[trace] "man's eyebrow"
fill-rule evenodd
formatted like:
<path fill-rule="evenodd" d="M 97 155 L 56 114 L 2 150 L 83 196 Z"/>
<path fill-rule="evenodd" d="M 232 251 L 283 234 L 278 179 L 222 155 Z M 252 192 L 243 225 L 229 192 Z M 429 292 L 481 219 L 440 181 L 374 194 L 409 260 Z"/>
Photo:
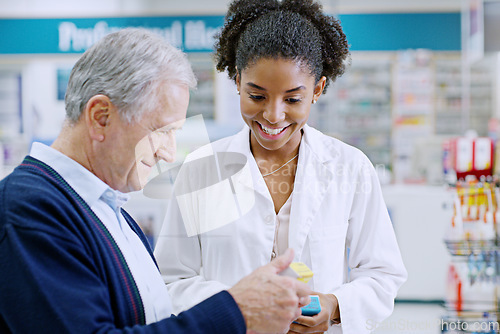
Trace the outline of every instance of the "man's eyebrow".
<path fill-rule="evenodd" d="M 294 92 L 299 90 L 303 90 L 307 88 L 306 87 L 302 85 L 295 88 L 290 89 L 286 91 L 285 92 L 285 93 L 289 93 Z M 251 82 L 248 82 L 247 85 L 254 88 L 261 90 L 266 91 L 266 89 Z"/>

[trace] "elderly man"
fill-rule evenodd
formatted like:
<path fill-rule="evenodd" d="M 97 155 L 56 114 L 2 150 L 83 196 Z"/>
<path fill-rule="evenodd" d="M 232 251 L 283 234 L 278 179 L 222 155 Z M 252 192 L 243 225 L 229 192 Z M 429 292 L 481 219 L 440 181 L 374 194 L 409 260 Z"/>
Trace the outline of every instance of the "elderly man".
<path fill-rule="evenodd" d="M 20 166 L 0 183 L 0 333 L 102 333 L 106 332 L 151 333 L 206 333 L 285 332 L 292 321 L 300 315 L 300 307 L 308 302 L 310 291 L 306 285 L 277 274 L 288 266 L 293 256 L 291 250 L 268 265 L 260 268 L 228 290 L 221 292 L 177 316 L 171 316 L 170 299 L 146 239 L 134 221 L 121 207 L 128 198 L 124 193 L 141 189 L 153 165 L 160 159 L 172 161 L 175 154 L 175 141 L 172 134 L 185 117 L 189 98 L 189 88 L 195 86 L 195 78 L 185 56 L 160 38 L 140 29 L 125 29 L 105 37 L 83 55 L 72 70 L 66 95 L 67 120 L 60 134 L 51 147 L 36 143 Z M 154 151 L 141 149 L 145 139 L 154 146 Z"/>

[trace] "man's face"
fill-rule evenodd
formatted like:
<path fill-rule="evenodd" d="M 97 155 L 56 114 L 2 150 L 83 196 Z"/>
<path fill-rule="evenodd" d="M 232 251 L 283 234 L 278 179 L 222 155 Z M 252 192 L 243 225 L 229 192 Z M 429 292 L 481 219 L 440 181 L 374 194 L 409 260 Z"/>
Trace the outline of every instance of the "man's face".
<path fill-rule="evenodd" d="M 107 140 L 108 144 L 104 151 L 106 156 L 99 158 L 106 168 L 103 180 L 114 189 L 124 192 L 136 191 L 142 189 L 146 183 L 154 165 L 161 159 L 172 163 L 175 159 L 176 151 L 175 130 L 181 127 L 185 120 L 189 99 L 189 88 L 185 85 L 170 83 L 162 85 L 155 98 L 159 99 L 159 109 L 144 114 L 140 120 L 128 123 L 120 118 L 109 131 Z"/>

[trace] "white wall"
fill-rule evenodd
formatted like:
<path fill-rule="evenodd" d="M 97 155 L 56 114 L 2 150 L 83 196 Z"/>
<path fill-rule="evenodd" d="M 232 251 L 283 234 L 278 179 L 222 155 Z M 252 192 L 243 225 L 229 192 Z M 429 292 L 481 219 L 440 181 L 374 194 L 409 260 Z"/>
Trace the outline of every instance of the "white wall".
<path fill-rule="evenodd" d="M 418 185 L 392 185 L 383 187 L 384 197 L 393 222 L 396 235 L 404 262 L 408 273 L 408 280 L 401 288 L 398 294 L 398 299 L 421 300 L 441 300 L 445 298 L 447 282 L 447 276 L 450 258 L 444 242 L 445 236 L 453 214 L 452 193 L 443 187 Z"/>

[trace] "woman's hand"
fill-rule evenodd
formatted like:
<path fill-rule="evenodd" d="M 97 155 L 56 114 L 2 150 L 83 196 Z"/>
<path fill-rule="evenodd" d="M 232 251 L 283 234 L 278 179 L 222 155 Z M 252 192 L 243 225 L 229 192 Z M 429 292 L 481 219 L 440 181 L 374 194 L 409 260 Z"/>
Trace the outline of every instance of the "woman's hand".
<path fill-rule="evenodd" d="M 340 314 L 337 297 L 332 294 L 324 294 L 313 292 L 312 295 L 318 295 L 320 300 L 321 308 L 321 312 L 313 316 L 301 316 L 296 319 L 294 323 L 291 324 L 288 334 L 299 333 L 325 333 L 329 328 L 331 318 L 340 322 Z"/>
<path fill-rule="evenodd" d="M 289 324 L 301 314 L 300 305 L 306 302 L 310 302 L 310 298 L 311 290 L 308 285 L 293 278 L 277 275 L 289 266 L 293 259 L 293 249 L 287 249 L 284 254 L 277 257 L 272 261 L 266 265 L 256 269 L 250 274 L 242 279 L 227 291 L 231 294 L 234 300 L 237 304 L 243 316 L 247 327 L 247 331 L 251 330 L 261 333 L 287 333 Z"/>

